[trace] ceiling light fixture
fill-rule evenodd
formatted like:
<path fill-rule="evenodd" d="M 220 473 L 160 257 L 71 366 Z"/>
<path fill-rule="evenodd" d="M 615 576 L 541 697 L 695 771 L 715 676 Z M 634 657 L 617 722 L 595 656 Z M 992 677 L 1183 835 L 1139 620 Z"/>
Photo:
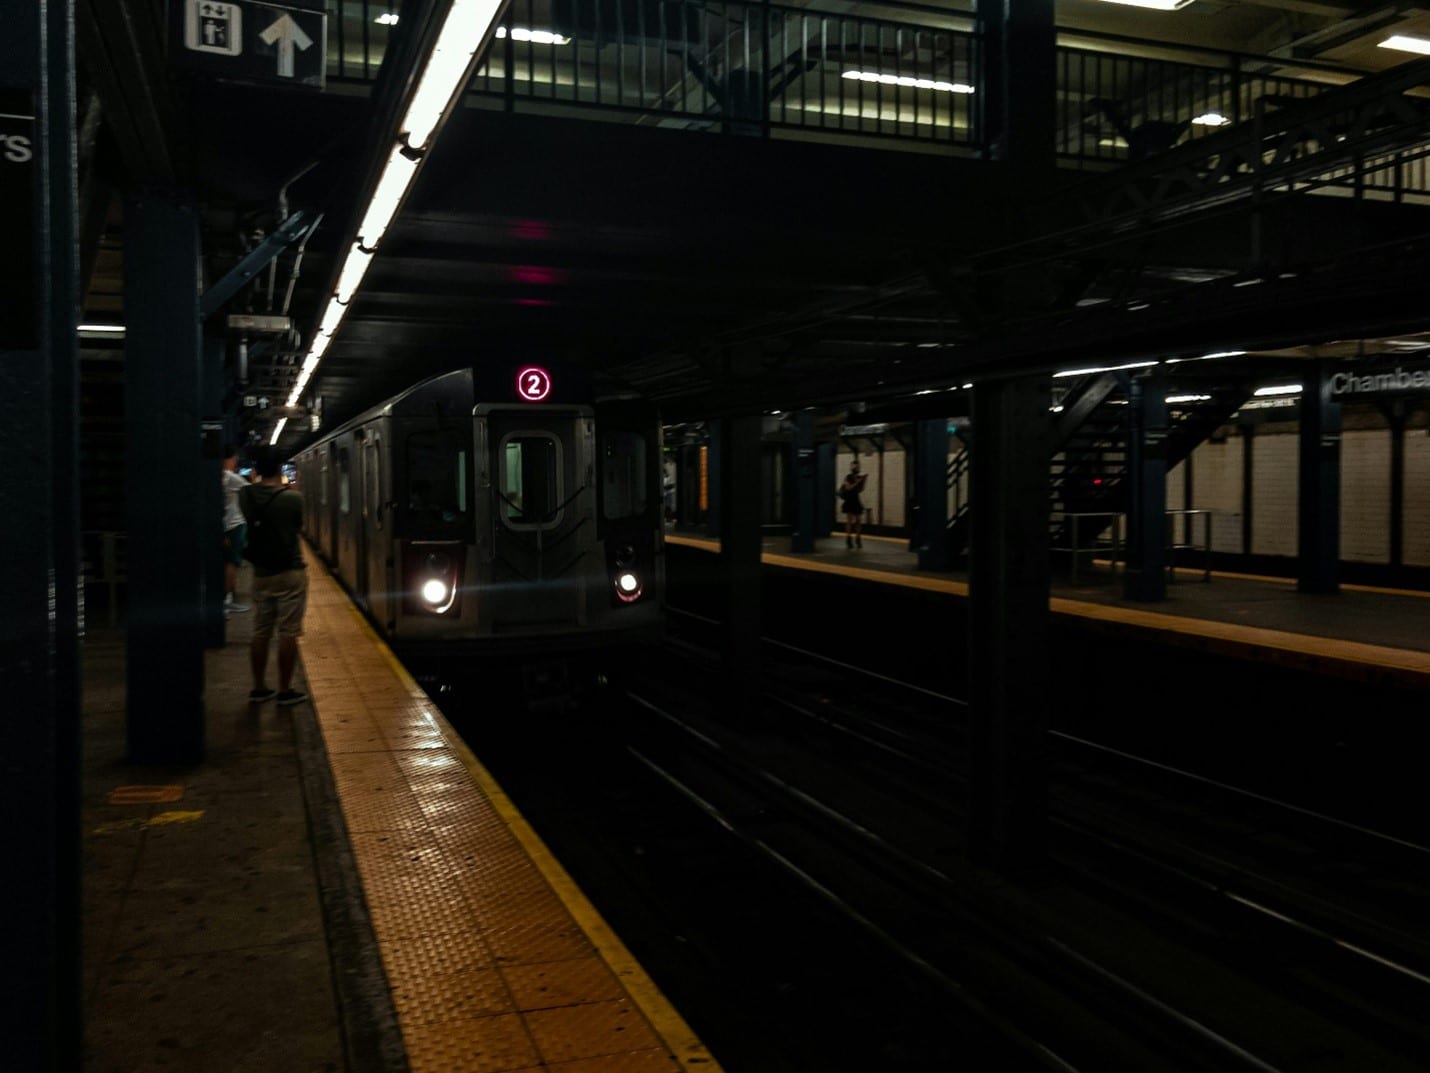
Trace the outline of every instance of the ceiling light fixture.
<path fill-rule="evenodd" d="M 270 446 L 276 445 L 288 421 L 288 417 L 284 417 L 279 420 L 269 441 Z"/>
<path fill-rule="evenodd" d="M 1220 126 L 1229 124 L 1231 120 L 1219 112 L 1215 111 L 1209 111 L 1192 118 L 1190 122 L 1195 125 L 1214 126 Z"/>
<path fill-rule="evenodd" d="M 1430 56 L 1430 39 L 1396 34 L 1378 43 L 1378 47 Z"/>
<path fill-rule="evenodd" d="M 1283 384 L 1255 389 L 1254 395 L 1258 397 L 1277 396 L 1300 394 L 1304 388 L 1302 384 Z"/>
<path fill-rule="evenodd" d="M 1167 359 L 1167 364 L 1189 361 L 1194 361 L 1216 359 L 1230 357 L 1244 356 L 1248 352 L 1244 350 L 1229 350 L 1225 351 L 1211 352 L 1199 356 L 1186 358 L 1171 358 Z"/>
<path fill-rule="evenodd" d="M 399 21 L 399 15 L 394 12 L 385 12 L 378 15 L 374 20 L 377 25 L 392 26 L 397 25 Z"/>
<path fill-rule="evenodd" d="M 296 406 L 331 338 L 340 325 L 382 239 L 406 197 L 437 126 L 465 85 L 477 49 L 486 40 L 502 0 L 453 0 L 434 44 L 419 76 L 416 90 L 398 127 L 398 134 L 339 274 L 335 293 L 331 296 L 287 402 L 288 406 Z M 391 26 L 399 20 L 394 13 L 389 19 L 379 15 L 377 22 Z M 286 419 L 275 428 L 273 444 L 286 423 Z M 527 31 L 530 40 L 539 40 L 539 31 Z M 518 30 L 512 30 L 513 39 L 519 39 Z"/>
<path fill-rule="evenodd" d="M 848 70 L 842 73 L 842 78 L 866 82 L 963 94 L 971 94 L 975 92 L 975 87 L 962 83 L 955 83 L 869 71 Z"/>

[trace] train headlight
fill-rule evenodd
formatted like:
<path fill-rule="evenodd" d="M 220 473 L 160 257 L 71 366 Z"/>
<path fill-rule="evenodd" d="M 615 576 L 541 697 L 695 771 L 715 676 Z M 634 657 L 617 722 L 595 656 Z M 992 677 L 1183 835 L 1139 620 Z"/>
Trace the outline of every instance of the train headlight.
<path fill-rule="evenodd" d="M 436 578 L 430 578 L 421 586 L 421 593 L 424 600 L 435 608 L 439 608 L 448 601 L 449 589 L 445 582 Z"/>
<path fill-rule="evenodd" d="M 634 572 L 624 571 L 616 575 L 614 582 L 616 593 L 619 599 L 627 603 L 633 602 L 641 596 L 642 590 L 640 579 Z"/>

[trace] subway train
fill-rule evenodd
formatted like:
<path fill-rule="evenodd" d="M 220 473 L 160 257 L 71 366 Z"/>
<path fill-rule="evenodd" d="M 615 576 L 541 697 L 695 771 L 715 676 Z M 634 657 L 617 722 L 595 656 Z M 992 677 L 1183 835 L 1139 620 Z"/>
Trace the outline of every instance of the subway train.
<path fill-rule="evenodd" d="M 517 656 L 527 669 L 541 657 L 556 661 L 660 640 L 664 571 L 660 481 L 661 431 L 655 406 L 629 389 L 592 379 L 583 372 L 527 365 L 463 368 L 421 382 L 314 441 L 293 458 L 305 504 L 305 536 L 381 633 L 401 651 L 460 665 Z"/>

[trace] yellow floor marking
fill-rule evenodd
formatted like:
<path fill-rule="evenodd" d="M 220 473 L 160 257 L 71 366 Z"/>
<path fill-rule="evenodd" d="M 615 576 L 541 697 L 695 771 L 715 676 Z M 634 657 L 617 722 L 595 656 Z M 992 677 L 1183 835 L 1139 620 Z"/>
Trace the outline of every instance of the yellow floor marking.
<path fill-rule="evenodd" d="M 1389 673 L 1396 679 L 1421 688 L 1430 682 L 1430 653 L 1326 637 L 1187 617 L 1168 612 L 1147 611 L 1055 597 L 1048 602 L 1052 613 L 1160 632 L 1170 638 L 1193 637 L 1209 642 L 1208 649 L 1246 659 L 1271 650 L 1283 664 L 1305 665 L 1325 661 L 1331 671 L 1362 678 L 1366 667 Z M 844 565 L 767 552 L 762 554 L 762 561 L 772 565 L 855 578 L 967 597 L 969 585 L 962 581 Z M 718 553 L 718 540 L 668 536 L 666 541 Z M 1353 587 L 1393 595 L 1428 595 L 1399 590 Z M 1288 579 L 1264 578 L 1254 575 L 1222 575 L 1224 576 L 1285 583 Z"/>
<path fill-rule="evenodd" d="M 180 783 L 171 785 L 134 785 L 117 787 L 108 794 L 109 805 L 170 803 L 180 800 L 184 793 L 184 788 Z"/>
<path fill-rule="evenodd" d="M 168 811 L 160 813 L 150 818 L 144 823 L 144 827 L 154 827 L 182 823 L 189 823 L 199 821 L 205 814 L 205 810 L 196 810 L 192 811 Z"/>
<path fill-rule="evenodd" d="M 381 654 L 408 694 L 426 701 L 433 724 L 483 792 L 565 906 L 683 1069 L 705 1073 L 721 1073 L 720 1065 L 661 992 L 509 799 L 493 776 L 482 765 L 351 600 L 343 601 L 364 637 Z"/>

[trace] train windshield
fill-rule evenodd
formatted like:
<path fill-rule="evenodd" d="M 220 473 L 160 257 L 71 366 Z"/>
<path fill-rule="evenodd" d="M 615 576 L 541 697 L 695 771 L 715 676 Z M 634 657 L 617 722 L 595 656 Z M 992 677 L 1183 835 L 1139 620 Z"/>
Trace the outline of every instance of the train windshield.
<path fill-rule="evenodd" d="M 560 523 L 562 500 L 562 473 L 560 444 L 552 434 L 539 431 L 526 431 L 512 434 L 502 440 L 499 473 L 502 518 L 513 528 L 550 528 Z"/>
<path fill-rule="evenodd" d="M 643 516 L 647 511 L 649 458 L 647 437 L 640 432 L 625 430 L 618 430 L 603 434 L 601 448 L 601 500 L 603 517 L 607 520 L 616 520 Z"/>
<path fill-rule="evenodd" d="M 413 431 L 406 439 L 406 488 L 405 509 L 409 519 L 429 526 L 433 524 L 450 525 L 463 523 L 468 509 L 467 477 L 468 453 L 460 435 L 454 430 Z"/>

